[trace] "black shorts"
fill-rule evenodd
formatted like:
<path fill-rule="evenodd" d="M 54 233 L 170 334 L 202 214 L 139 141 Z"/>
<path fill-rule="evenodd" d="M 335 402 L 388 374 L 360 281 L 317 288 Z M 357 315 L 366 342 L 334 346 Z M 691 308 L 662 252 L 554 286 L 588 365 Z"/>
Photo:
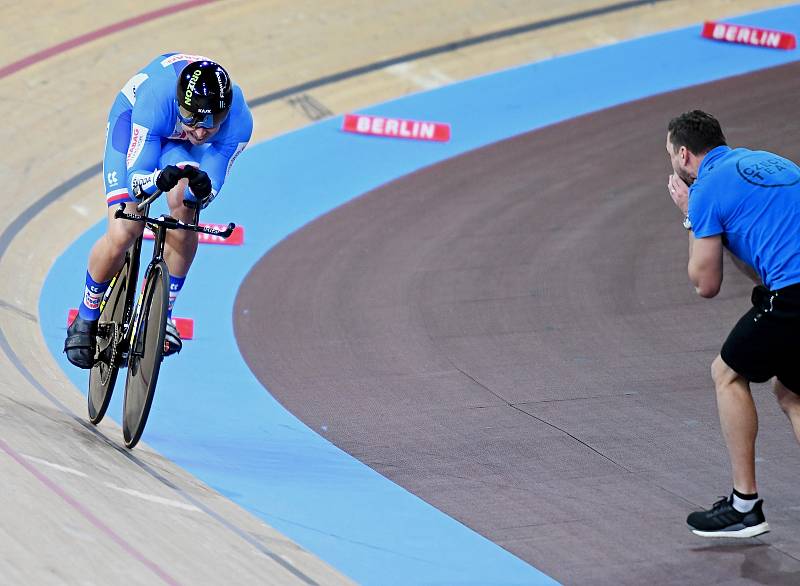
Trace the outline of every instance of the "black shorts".
<path fill-rule="evenodd" d="M 770 291 L 761 286 L 754 288 L 752 296 L 753 307 L 735 325 L 722 347 L 721 356 L 725 363 L 740 375 L 750 381 L 758 383 L 764 382 L 775 376 L 788 388 L 794 392 L 800 394 L 800 283 L 775 291 Z"/>

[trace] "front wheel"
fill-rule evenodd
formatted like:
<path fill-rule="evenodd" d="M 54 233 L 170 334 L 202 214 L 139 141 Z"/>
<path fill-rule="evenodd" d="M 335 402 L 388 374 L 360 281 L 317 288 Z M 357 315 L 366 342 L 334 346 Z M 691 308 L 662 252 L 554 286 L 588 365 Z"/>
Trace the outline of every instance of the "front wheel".
<path fill-rule="evenodd" d="M 138 442 L 144 430 L 154 395 L 164 350 L 169 288 L 169 276 L 167 267 L 163 260 L 150 267 L 140 302 L 137 319 L 134 323 L 128 357 L 128 371 L 125 391 L 123 413 L 123 433 L 125 444 L 128 448 L 133 448 Z"/>

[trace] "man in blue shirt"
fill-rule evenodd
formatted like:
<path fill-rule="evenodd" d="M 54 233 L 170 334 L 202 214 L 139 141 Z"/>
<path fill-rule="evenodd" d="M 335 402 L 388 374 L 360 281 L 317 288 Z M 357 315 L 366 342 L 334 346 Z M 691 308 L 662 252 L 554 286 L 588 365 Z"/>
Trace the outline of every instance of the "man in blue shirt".
<path fill-rule="evenodd" d="M 207 206 L 218 194 L 235 160 L 248 143 L 252 133 L 252 117 L 240 88 L 234 84 L 223 67 L 203 56 L 180 53 L 168 53 L 157 57 L 129 80 L 118 94 L 109 115 L 103 168 L 108 216 L 107 232 L 96 242 L 90 253 L 83 297 L 78 316 L 68 329 L 64 349 L 70 362 L 81 368 L 92 368 L 94 361 L 97 328 L 101 302 L 111 280 L 123 265 L 126 252 L 143 230 L 144 224 L 113 218 L 119 203 L 126 203 L 126 212 L 136 214 L 136 198 L 159 189 L 166 193 L 171 216 L 186 223 L 194 220 L 194 208 Z M 194 258 L 198 242 L 197 232 L 173 231 L 168 234 L 164 254 L 170 273 L 170 290 L 165 355 L 180 351 L 181 341 L 171 316 L 172 308 Z"/>
<path fill-rule="evenodd" d="M 669 122 L 666 147 L 674 171 L 667 184 L 671 197 L 683 215 L 689 239 L 688 275 L 698 294 L 709 299 L 717 295 L 722 282 L 723 248 L 727 248 L 737 266 L 757 284 L 752 295 L 753 307 L 737 322 L 712 365 L 721 427 L 732 465 L 733 489 L 731 496 L 716 502 L 710 510 L 692 513 L 687 520 L 694 533 L 702 536 L 752 537 L 769 531 L 757 492 L 755 468 L 755 443 L 757 432 L 757 415 L 750 388 L 750 382 L 765 382 L 774 377 L 774 391 L 800 442 L 800 294 L 800 168 L 793 162 L 773 153 L 728 147 L 717 119 L 697 109 L 675 118 Z"/>

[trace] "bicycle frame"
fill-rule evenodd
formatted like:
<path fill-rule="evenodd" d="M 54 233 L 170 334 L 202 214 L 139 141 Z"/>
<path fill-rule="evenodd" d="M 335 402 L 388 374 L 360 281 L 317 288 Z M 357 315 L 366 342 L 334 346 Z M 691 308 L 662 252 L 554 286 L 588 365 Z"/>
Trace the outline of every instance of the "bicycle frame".
<path fill-rule="evenodd" d="M 102 419 L 108 406 L 119 369 L 127 366 L 122 424 L 124 443 L 129 449 L 135 446 L 143 433 L 155 393 L 161 362 L 168 349 L 165 336 L 168 313 L 169 270 L 164 257 L 167 230 L 176 229 L 205 233 L 227 239 L 232 233 L 236 225 L 230 222 L 225 230 L 199 225 L 199 210 L 195 206 L 194 222 L 188 224 L 169 216 L 149 217 L 149 206 L 162 192 L 157 191 L 137 205 L 137 213 L 126 213 L 126 204 L 121 204 L 113 217 L 142 223 L 156 235 L 152 257 L 145 270 L 142 286 L 138 290 L 138 275 L 140 267 L 143 233 L 139 236 L 126 254 L 125 263 L 115 277 L 102 302 L 101 315 L 107 308 L 107 302 L 113 298 L 109 319 L 99 325 L 97 360 L 90 376 L 88 399 L 90 420 L 96 424 Z M 125 281 L 116 282 L 121 276 Z"/>
<path fill-rule="evenodd" d="M 125 211 L 125 204 L 121 203 L 113 216 L 117 219 L 123 219 L 145 223 L 146 229 L 150 229 L 155 235 L 153 255 L 145 271 L 142 287 L 139 291 L 135 310 L 130 312 L 126 317 L 124 324 L 124 334 L 128 339 L 128 353 L 135 352 L 141 353 L 141 342 L 137 345 L 135 324 L 138 323 L 146 284 L 152 268 L 163 259 L 167 231 L 171 229 L 178 229 L 213 235 L 226 238 L 231 235 L 235 227 L 235 223 L 229 223 L 225 230 L 199 225 L 199 208 L 195 208 L 194 222 L 189 224 L 165 215 L 154 218 L 148 216 L 150 204 L 162 194 L 161 190 L 157 190 L 137 205 L 137 210 L 142 212 L 142 215 L 132 214 Z M 132 254 L 131 275 L 134 275 L 132 281 L 137 282 L 143 236 L 139 236 L 133 246 Z"/>
<path fill-rule="evenodd" d="M 101 320 L 98 326 L 96 361 L 89 376 L 88 408 L 90 421 L 96 425 L 103 419 L 110 401 L 119 369 L 127 366 L 122 424 L 125 445 L 132 449 L 141 438 L 154 396 L 162 358 L 168 350 L 165 338 L 169 299 L 169 270 L 164 257 L 167 230 L 176 229 L 198 232 L 225 238 L 232 234 L 236 224 L 230 223 L 225 230 L 199 225 L 199 210 L 195 207 L 194 222 L 188 224 L 168 216 L 149 217 L 149 205 L 162 194 L 159 190 L 137 205 L 137 213 L 126 213 L 126 204 L 121 204 L 113 217 L 142 223 L 156 235 L 152 257 L 145 270 L 142 287 L 137 291 L 141 257 L 143 234 L 139 235 L 127 252 L 124 264 L 112 281 L 101 303 Z M 108 313 L 108 302 L 113 303 Z"/>

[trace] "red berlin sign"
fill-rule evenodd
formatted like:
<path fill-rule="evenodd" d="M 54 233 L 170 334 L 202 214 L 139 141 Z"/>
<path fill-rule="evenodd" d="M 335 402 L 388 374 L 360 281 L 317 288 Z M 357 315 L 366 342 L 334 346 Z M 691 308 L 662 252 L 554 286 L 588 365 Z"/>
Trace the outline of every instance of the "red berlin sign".
<path fill-rule="evenodd" d="M 368 135 L 419 140 L 426 141 L 447 142 L 450 138 L 450 125 L 445 123 L 412 120 L 365 115 L 346 114 L 343 119 L 342 130 L 348 132 Z"/>
<path fill-rule="evenodd" d="M 796 36 L 791 33 L 747 26 L 705 21 L 701 35 L 705 38 L 725 42 L 761 47 L 789 50 L 796 49 Z"/>

